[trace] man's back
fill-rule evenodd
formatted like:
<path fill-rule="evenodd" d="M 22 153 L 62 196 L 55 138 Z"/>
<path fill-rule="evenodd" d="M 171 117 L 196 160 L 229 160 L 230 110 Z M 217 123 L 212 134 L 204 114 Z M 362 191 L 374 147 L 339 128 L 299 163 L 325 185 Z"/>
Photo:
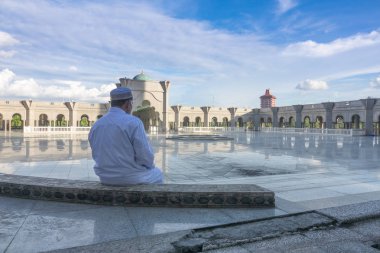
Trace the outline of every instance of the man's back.
<path fill-rule="evenodd" d="M 121 109 L 117 107 L 111 107 L 108 113 L 97 121 L 92 128 L 89 134 L 89 139 L 92 150 L 92 155 L 95 162 L 94 170 L 99 177 L 101 182 L 107 184 L 115 184 L 119 185 L 124 184 L 147 183 L 158 183 L 162 181 L 162 175 L 159 175 L 154 165 L 154 155 L 146 136 L 142 123 L 138 118 L 126 113 Z"/>

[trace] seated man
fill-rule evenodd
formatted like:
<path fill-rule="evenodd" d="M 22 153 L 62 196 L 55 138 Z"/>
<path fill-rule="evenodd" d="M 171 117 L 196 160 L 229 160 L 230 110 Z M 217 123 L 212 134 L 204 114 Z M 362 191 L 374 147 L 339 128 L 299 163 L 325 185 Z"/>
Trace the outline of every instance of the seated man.
<path fill-rule="evenodd" d="M 111 107 L 106 115 L 95 122 L 89 134 L 89 140 L 92 151 L 92 156 L 95 162 L 94 169 L 97 176 L 99 176 L 101 183 L 109 185 L 144 184 L 155 183 L 162 183 L 163 179 L 162 172 L 154 164 L 154 155 L 145 133 L 144 127 L 140 119 L 131 115 L 133 99 L 131 89 L 124 87 L 118 87 L 110 92 L 111 102 Z"/>

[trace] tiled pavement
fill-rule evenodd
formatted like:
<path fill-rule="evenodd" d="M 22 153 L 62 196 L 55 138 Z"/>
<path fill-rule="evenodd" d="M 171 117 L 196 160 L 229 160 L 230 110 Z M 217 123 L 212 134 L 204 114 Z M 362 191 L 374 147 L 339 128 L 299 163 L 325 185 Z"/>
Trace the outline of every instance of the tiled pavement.
<path fill-rule="evenodd" d="M 277 197 L 275 209 L 193 209 L 110 207 L 59 203 L 5 198 L 0 197 L 0 251 L 13 252 L 35 252 L 84 245 L 148 235 L 153 235 L 206 226 L 323 208 L 358 203 L 380 199 L 380 148 L 379 137 L 304 136 L 276 135 L 250 133 L 234 136 L 236 141 L 210 142 L 196 142 L 168 141 L 162 136 L 150 136 L 156 151 L 156 163 L 166 174 L 166 183 L 188 183 L 255 184 L 274 191 Z M 98 180 L 93 173 L 89 147 L 85 136 L 72 138 L 58 138 L 50 137 L 46 139 L 0 136 L 0 173 L 87 180 Z"/>

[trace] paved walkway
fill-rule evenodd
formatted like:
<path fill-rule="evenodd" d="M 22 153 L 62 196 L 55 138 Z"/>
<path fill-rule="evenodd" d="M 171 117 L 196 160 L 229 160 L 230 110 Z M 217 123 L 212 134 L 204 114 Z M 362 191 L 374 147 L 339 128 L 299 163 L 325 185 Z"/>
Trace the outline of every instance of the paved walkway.
<path fill-rule="evenodd" d="M 240 253 L 286 253 L 290 252 L 305 253 L 365 253 L 378 253 L 380 249 L 380 200 L 364 203 L 333 208 L 322 209 L 317 211 L 264 219 L 248 222 L 242 222 L 237 224 L 223 225 L 214 227 L 183 231 L 152 236 L 142 237 L 132 240 L 120 240 L 86 246 L 54 251 L 56 253 L 67 253 L 126 252 L 172 253 L 177 252 Z"/>
<path fill-rule="evenodd" d="M 77 246 L 138 237 L 154 235 L 233 222 L 280 215 L 288 213 L 278 208 L 262 209 L 233 209 L 179 208 L 153 208 L 131 207 L 119 207 L 79 204 L 62 203 L 54 202 L 0 197 L 0 252 L 21 252 L 25 253 L 67 248 Z"/>
<path fill-rule="evenodd" d="M 307 210 L 305 206 L 276 197 L 276 208 L 264 209 L 234 209 L 220 208 L 216 209 L 188 208 L 150 208 L 128 207 L 115 207 L 79 204 L 74 204 L 0 197 L 0 252 L 37 252 L 58 249 L 63 249 L 78 246 L 96 244 L 121 240 L 144 238 L 147 236 L 154 241 L 157 236 L 173 232 L 175 238 L 186 230 L 244 221 L 297 213 Z M 330 202 L 326 200 L 321 204 L 326 203 L 328 207 L 333 204 L 340 205 L 338 199 L 334 198 Z M 372 211 L 376 212 L 380 210 L 380 205 L 375 208 L 369 208 L 368 212 Z M 376 194 L 379 199 L 380 194 Z"/>

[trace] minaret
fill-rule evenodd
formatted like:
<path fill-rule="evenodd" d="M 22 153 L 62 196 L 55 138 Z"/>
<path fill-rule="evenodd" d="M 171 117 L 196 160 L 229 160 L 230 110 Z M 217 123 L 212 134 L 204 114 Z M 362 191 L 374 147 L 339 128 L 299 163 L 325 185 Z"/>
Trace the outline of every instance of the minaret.
<path fill-rule="evenodd" d="M 260 97 L 261 103 L 261 108 L 268 108 L 275 107 L 276 105 L 276 97 L 274 96 L 270 93 L 270 89 L 266 89 L 265 93 L 264 95 Z"/>

